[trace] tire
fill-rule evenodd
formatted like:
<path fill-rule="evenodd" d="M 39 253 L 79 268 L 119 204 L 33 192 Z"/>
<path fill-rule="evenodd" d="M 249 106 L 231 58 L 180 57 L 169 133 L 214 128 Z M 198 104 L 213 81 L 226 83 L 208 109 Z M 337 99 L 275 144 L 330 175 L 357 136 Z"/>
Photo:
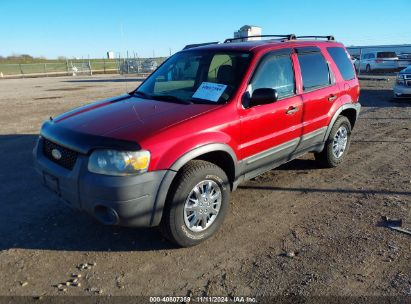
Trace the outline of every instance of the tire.
<path fill-rule="evenodd" d="M 366 70 L 365 69 L 366 73 L 371 73 L 372 69 L 371 71 L 371 66 L 368 64 L 367 63 Z"/>
<path fill-rule="evenodd" d="M 325 146 L 322 152 L 315 154 L 316 160 L 320 162 L 324 167 L 332 168 L 337 166 L 342 163 L 349 149 L 351 137 L 351 126 L 350 122 L 347 117 L 343 116 L 339 116 L 335 122 L 325 143 Z M 346 140 L 344 140 L 344 131 Z"/>
<path fill-rule="evenodd" d="M 164 237 L 182 247 L 188 247 L 196 245 L 206 240 L 216 233 L 223 221 L 228 210 L 231 189 L 227 176 L 221 168 L 209 162 L 198 160 L 194 160 L 186 164 L 179 172 L 175 180 L 172 184 L 167 200 L 162 220 L 160 225 L 160 229 Z M 207 212 L 206 219 L 204 217 Z"/>

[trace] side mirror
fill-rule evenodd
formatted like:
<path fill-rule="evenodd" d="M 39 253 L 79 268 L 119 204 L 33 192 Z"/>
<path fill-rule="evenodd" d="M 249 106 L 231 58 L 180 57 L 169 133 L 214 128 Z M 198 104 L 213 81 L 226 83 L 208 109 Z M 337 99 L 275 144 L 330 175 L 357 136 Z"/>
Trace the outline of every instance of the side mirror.
<path fill-rule="evenodd" d="M 254 91 L 250 100 L 250 107 L 254 106 L 267 104 L 272 103 L 278 100 L 278 94 L 277 90 L 269 88 L 260 88 L 255 90 Z"/>

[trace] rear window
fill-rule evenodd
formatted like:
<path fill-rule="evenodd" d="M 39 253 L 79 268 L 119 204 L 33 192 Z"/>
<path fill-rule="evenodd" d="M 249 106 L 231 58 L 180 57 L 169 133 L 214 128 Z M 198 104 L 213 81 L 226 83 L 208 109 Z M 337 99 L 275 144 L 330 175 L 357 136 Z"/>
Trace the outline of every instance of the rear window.
<path fill-rule="evenodd" d="M 303 53 L 298 55 L 298 59 L 300 64 L 301 71 L 303 83 L 303 87 L 304 91 L 313 89 L 329 85 L 331 83 L 330 78 L 329 72 L 328 65 L 323 56 L 320 52 L 314 52 L 312 53 Z"/>
<path fill-rule="evenodd" d="M 350 80 L 355 78 L 355 74 L 352 63 L 351 62 L 346 52 L 343 48 L 337 47 L 329 47 L 331 48 L 327 48 L 327 50 L 335 63 L 337 66 L 344 80 Z"/>
<path fill-rule="evenodd" d="M 397 56 L 395 52 L 378 52 L 377 54 L 377 58 L 396 58 Z"/>

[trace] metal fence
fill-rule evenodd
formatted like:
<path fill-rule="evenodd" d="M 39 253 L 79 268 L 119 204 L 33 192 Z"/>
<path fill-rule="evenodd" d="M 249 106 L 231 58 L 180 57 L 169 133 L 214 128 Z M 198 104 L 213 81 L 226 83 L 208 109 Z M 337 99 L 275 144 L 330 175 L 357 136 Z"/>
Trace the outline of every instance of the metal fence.
<path fill-rule="evenodd" d="M 159 64 L 165 59 L 163 58 L 140 58 L 120 58 L 113 60 L 70 60 L 58 62 L 30 63 L 14 64 L 4 63 L 0 63 L 0 78 L 13 78 L 36 77 L 59 76 L 72 76 L 81 75 L 104 74 L 110 74 L 117 73 L 121 74 L 144 73 L 150 73 L 156 69 Z"/>
<path fill-rule="evenodd" d="M 24 77 L 47 76 L 70 75 L 75 75 L 87 72 L 86 74 L 99 73 L 118 73 L 118 61 L 67 61 L 65 62 L 57 62 L 18 64 L 0 64 L 0 78 Z M 84 69 L 86 65 L 88 68 Z"/>

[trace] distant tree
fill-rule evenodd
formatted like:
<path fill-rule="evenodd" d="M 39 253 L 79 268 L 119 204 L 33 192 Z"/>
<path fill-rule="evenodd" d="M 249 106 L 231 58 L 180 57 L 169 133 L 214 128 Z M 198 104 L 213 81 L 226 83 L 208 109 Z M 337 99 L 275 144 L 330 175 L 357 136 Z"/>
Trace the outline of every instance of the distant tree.
<path fill-rule="evenodd" d="M 30 55 L 26 54 L 12 54 L 11 56 L 7 56 L 6 58 L 8 61 L 12 61 L 23 62 L 23 63 L 27 62 L 31 62 L 35 59 Z"/>
<path fill-rule="evenodd" d="M 22 54 L 21 56 L 20 54 L 20 59 L 25 62 L 29 62 L 33 61 L 34 58 L 30 55 L 26 54 Z"/>
<path fill-rule="evenodd" d="M 57 59 L 61 61 L 67 60 L 67 57 L 65 56 L 58 56 Z"/>

